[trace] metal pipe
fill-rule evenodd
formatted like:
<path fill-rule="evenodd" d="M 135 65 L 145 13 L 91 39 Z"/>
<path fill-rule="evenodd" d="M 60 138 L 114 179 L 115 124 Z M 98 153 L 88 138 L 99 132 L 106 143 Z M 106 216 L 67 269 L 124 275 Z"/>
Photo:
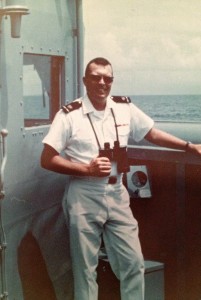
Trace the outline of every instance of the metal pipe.
<path fill-rule="evenodd" d="M 7 159 L 7 147 L 6 138 L 8 134 L 8 131 L 6 129 L 2 129 L 1 132 L 2 142 L 1 140 L 2 146 L 2 160 L 0 172 L 0 201 L 4 196 L 3 186 L 4 184 L 4 175 L 5 167 Z"/>
<path fill-rule="evenodd" d="M 81 97 L 83 93 L 83 85 L 82 81 L 83 73 L 83 61 L 84 57 L 83 52 L 83 15 L 82 11 L 83 9 L 82 4 L 82 0 L 76 0 L 76 18 L 77 36 L 77 91 L 78 97 Z"/>

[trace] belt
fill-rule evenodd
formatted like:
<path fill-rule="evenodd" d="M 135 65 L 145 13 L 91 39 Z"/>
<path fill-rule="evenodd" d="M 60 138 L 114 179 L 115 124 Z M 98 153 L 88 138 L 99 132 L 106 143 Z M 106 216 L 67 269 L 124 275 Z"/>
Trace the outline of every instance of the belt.
<path fill-rule="evenodd" d="M 117 177 L 115 176 L 110 176 L 108 180 L 108 184 L 116 184 L 117 182 Z"/>
<path fill-rule="evenodd" d="M 118 183 L 116 182 L 120 182 L 122 178 L 121 174 L 120 176 L 101 177 L 95 177 L 85 176 L 81 177 L 77 176 L 73 176 L 70 178 L 77 180 L 89 181 L 94 182 L 108 184 L 113 184 L 111 185 Z"/>

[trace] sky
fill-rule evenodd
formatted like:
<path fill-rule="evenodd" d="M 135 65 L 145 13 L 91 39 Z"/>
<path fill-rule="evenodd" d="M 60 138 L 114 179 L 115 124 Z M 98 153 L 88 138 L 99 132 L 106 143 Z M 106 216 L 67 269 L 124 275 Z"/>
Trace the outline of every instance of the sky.
<path fill-rule="evenodd" d="M 112 90 L 113 94 L 123 95 L 192 94 L 201 94 L 201 0 L 105 0 L 83 0 L 84 42 L 84 67 L 91 58 L 102 56 L 108 59 L 112 64 L 115 78 Z"/>

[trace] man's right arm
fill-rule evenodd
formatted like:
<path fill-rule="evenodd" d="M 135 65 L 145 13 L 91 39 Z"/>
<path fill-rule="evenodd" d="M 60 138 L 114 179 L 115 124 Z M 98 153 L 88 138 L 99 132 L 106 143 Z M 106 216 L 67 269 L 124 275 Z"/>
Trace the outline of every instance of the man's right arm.
<path fill-rule="evenodd" d="M 70 161 L 61 156 L 55 149 L 47 144 L 45 144 L 41 156 L 41 166 L 46 169 L 49 170 L 59 173 L 68 175 L 83 176 L 94 176 L 98 177 L 107 176 L 110 174 L 111 170 L 111 165 L 110 161 L 106 158 L 102 157 L 93 159 L 90 163 L 91 164 L 84 164 Z"/>

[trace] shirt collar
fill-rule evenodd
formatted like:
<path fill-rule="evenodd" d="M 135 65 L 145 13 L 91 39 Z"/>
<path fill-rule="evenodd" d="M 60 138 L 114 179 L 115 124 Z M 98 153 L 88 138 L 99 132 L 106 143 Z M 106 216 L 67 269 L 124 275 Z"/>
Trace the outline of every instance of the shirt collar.
<path fill-rule="evenodd" d="M 82 99 L 82 101 L 83 113 L 85 114 L 89 113 L 94 112 L 96 111 L 90 100 L 86 94 Z M 110 109 L 114 107 L 114 102 L 109 95 L 107 98 L 106 109 L 105 107 L 106 112 L 109 108 Z"/>

